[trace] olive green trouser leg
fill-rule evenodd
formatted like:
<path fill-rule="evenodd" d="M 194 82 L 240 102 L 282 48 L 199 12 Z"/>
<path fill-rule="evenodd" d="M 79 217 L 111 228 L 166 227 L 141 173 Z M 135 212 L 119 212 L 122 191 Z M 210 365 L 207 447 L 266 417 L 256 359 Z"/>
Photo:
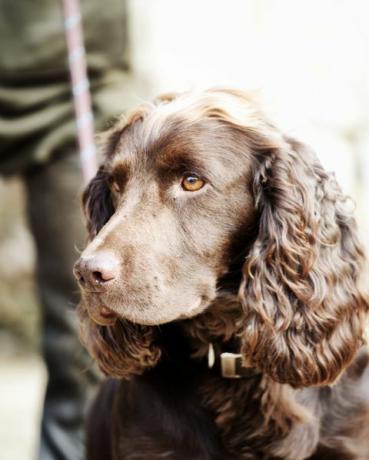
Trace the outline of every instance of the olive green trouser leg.
<path fill-rule="evenodd" d="M 78 460 L 84 458 L 83 426 L 87 403 L 96 383 L 96 376 L 91 369 L 91 362 L 79 342 L 77 331 L 77 322 L 75 307 L 78 302 L 78 290 L 72 274 L 72 267 L 78 256 L 77 248 L 82 249 L 85 237 L 82 226 L 79 199 L 81 184 L 81 176 L 76 155 L 66 155 L 43 166 L 38 166 L 24 176 L 27 193 L 27 209 L 31 228 L 36 244 L 38 264 L 38 273 L 37 278 L 42 309 L 42 349 L 49 376 L 45 398 L 41 429 L 41 443 L 39 453 L 39 460 Z"/>

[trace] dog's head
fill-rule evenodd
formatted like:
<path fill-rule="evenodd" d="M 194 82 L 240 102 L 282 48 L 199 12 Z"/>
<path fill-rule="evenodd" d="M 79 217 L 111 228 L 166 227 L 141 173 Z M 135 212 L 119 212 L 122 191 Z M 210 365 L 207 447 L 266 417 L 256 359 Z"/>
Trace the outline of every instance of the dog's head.
<path fill-rule="evenodd" d="M 123 340 L 131 344 L 124 350 L 137 346 L 137 337 L 145 337 L 145 359 L 138 358 L 132 372 L 156 361 L 161 353 L 153 343 L 154 326 L 199 315 L 211 306 L 224 279 L 232 272 L 233 280 L 239 280 L 239 295 L 244 317 L 243 326 L 242 351 L 248 363 L 255 365 L 278 381 L 297 386 L 332 382 L 351 360 L 361 342 L 367 303 L 360 290 L 364 256 L 356 237 L 356 230 L 349 206 L 333 178 L 324 171 L 310 150 L 283 135 L 263 114 L 249 95 L 231 90 L 212 90 L 201 93 L 162 97 L 121 120 L 101 138 L 105 161 L 84 193 L 83 201 L 91 240 L 74 269 L 82 289 L 81 308 L 85 333 L 88 328 L 90 349 L 106 372 L 122 376 L 128 372 L 117 372 L 116 363 L 122 361 L 109 345 Z"/>

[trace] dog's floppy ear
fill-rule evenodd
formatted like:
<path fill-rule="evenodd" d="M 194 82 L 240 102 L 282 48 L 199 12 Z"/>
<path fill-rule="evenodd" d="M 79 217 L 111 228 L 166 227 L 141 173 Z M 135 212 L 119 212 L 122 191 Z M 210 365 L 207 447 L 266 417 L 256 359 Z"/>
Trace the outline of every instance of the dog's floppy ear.
<path fill-rule="evenodd" d="M 357 237 L 357 231 L 350 204 L 341 191 L 334 177 L 325 172 L 313 153 L 303 145 L 291 139 L 284 139 L 284 145 L 255 153 L 255 164 L 253 190 L 256 205 L 260 217 L 258 235 L 246 259 L 240 291 L 245 317 L 245 327 L 243 337 L 243 353 L 246 361 L 262 370 L 278 382 L 290 384 L 294 387 L 332 383 L 351 361 L 361 344 L 368 306 L 368 301 L 360 287 L 364 264 L 364 254 Z"/>
<path fill-rule="evenodd" d="M 90 182 L 83 193 L 82 200 L 83 207 L 86 220 L 86 224 L 89 235 L 89 239 L 92 240 L 109 219 L 114 212 L 110 189 L 109 190 L 108 176 L 102 167 L 100 167 L 94 178 Z"/>
<path fill-rule="evenodd" d="M 101 371 L 106 375 L 115 378 L 128 378 L 134 375 L 140 375 L 147 369 L 156 365 L 160 358 L 161 354 L 161 349 L 155 344 L 156 332 L 156 328 L 149 326 L 143 326 L 120 319 L 113 326 L 102 326 L 98 325 L 91 320 L 85 306 L 82 302 L 78 307 L 78 311 L 80 328 L 80 339 L 91 355 L 96 361 Z"/>

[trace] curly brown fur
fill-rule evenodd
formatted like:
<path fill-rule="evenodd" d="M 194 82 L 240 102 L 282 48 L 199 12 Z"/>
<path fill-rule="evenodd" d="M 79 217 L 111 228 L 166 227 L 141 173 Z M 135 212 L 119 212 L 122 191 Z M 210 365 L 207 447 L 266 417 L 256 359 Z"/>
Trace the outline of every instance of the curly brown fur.
<path fill-rule="evenodd" d="M 323 169 L 313 152 L 302 144 L 286 136 L 268 120 L 249 93 L 219 89 L 198 94 L 166 95 L 123 118 L 100 140 L 105 161 L 82 197 L 91 240 L 75 269 L 82 288 L 80 311 L 82 340 L 105 374 L 120 379 L 113 392 L 110 384 L 103 388 L 91 417 L 98 421 L 101 405 L 106 406 L 110 422 L 93 428 L 94 434 L 102 430 L 112 443 L 114 459 L 232 460 L 259 459 L 330 459 L 363 460 L 369 458 L 369 397 L 366 389 L 369 382 L 368 350 L 363 345 L 368 312 L 368 298 L 363 289 L 366 266 L 351 205 L 334 178 Z M 244 363 L 255 371 L 249 379 L 225 379 L 205 365 L 209 342 L 219 351 L 242 352 Z M 197 192 L 186 192 L 180 187 L 187 173 L 198 175 L 206 185 Z M 100 448 L 90 448 L 89 459 L 106 458 Z"/>
<path fill-rule="evenodd" d="M 81 303 L 78 308 L 80 324 L 80 337 L 83 344 L 87 349 L 92 357 L 98 362 L 101 371 L 106 375 L 118 378 L 126 378 L 132 375 L 140 375 L 147 369 L 156 365 L 159 360 L 161 355 L 161 351 L 159 347 L 155 345 L 155 335 L 156 331 L 152 328 L 131 323 L 122 319 L 118 320 L 113 326 L 107 326 L 103 327 L 96 324 L 88 315 L 83 303 Z"/>
<path fill-rule="evenodd" d="M 260 368 L 278 382 L 301 386 L 333 383 L 351 360 L 362 343 L 367 305 L 359 286 L 363 270 L 364 254 L 356 236 L 357 229 L 348 200 L 341 192 L 334 177 L 326 173 L 311 152 L 295 141 L 286 142 L 285 146 L 260 156 L 260 165 L 254 176 L 254 190 L 256 205 L 260 211 L 259 234 L 247 257 L 243 270 L 244 276 L 240 291 L 245 313 L 243 352 L 250 362 Z"/>
<path fill-rule="evenodd" d="M 215 423 L 219 427 L 222 439 L 228 450 L 235 458 L 246 459 L 262 449 L 273 452 L 277 450 L 283 453 L 282 458 L 304 458 L 315 449 L 319 435 L 319 431 L 316 416 L 316 397 L 309 396 L 309 404 L 301 404 L 296 392 L 290 386 L 279 384 L 266 375 L 257 374 L 250 381 L 213 378 L 208 380 L 201 389 L 204 404 L 211 409 L 215 416 Z M 220 343 L 227 344 L 236 338 L 236 348 L 240 347 L 243 331 L 243 317 L 239 302 L 236 297 L 229 294 L 221 294 L 209 311 L 183 325 L 186 332 L 191 338 L 195 350 L 193 357 L 206 358 L 209 343 Z M 295 439 L 292 444 L 291 440 L 292 435 Z M 277 446 L 274 444 L 277 437 Z"/>

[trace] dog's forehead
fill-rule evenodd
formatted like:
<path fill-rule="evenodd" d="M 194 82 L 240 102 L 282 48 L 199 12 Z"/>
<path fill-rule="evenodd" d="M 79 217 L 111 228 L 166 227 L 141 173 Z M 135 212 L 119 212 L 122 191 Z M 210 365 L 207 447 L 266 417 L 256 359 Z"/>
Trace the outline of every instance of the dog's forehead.
<path fill-rule="evenodd" d="M 200 139 L 199 145 L 195 146 L 199 151 L 202 146 L 213 147 L 216 143 L 221 146 L 232 126 L 240 131 L 249 129 L 251 132 L 267 130 L 268 126 L 255 98 L 250 94 L 228 89 L 214 89 L 202 92 L 192 92 L 175 95 L 160 97 L 153 103 L 144 104 L 126 116 L 122 116 L 114 133 L 120 138 L 113 151 L 115 155 L 108 153 L 107 157 L 111 160 L 128 161 L 130 157 L 134 162 L 140 157 L 158 155 L 162 153 L 165 142 L 175 143 L 178 151 L 179 144 L 187 146 L 194 144 Z M 210 150 L 205 148 L 197 154 L 208 154 Z M 232 147 L 232 143 L 228 140 L 229 146 Z M 218 129 L 222 125 L 223 130 Z"/>
<path fill-rule="evenodd" d="M 163 113 L 156 111 L 140 119 L 123 132 L 110 163 L 113 170 L 128 169 L 132 170 L 165 169 L 169 170 L 177 167 L 183 170 L 192 172 L 208 170 L 210 174 L 216 174 L 224 172 L 224 168 L 241 169 L 245 166 L 244 154 L 247 147 L 241 145 L 235 133 L 230 130 L 229 126 L 214 118 L 201 118 L 194 120 L 181 113 Z"/>

